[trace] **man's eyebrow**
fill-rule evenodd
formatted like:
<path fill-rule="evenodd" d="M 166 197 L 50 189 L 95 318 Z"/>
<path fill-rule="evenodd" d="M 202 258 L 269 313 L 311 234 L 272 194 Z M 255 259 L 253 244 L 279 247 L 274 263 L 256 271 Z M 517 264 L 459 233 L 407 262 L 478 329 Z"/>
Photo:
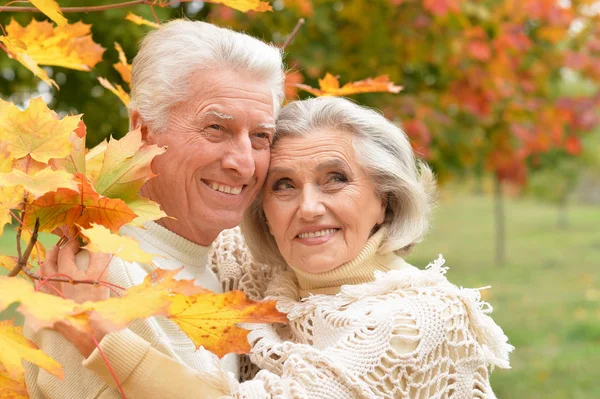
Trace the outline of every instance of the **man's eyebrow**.
<path fill-rule="evenodd" d="M 212 110 L 211 111 L 207 111 L 207 112 L 203 114 L 202 118 L 204 118 L 208 116 L 214 116 L 220 119 L 227 120 L 235 120 L 235 117 L 232 115 L 222 113 Z"/>
<path fill-rule="evenodd" d="M 257 127 L 263 129 L 275 129 L 276 125 L 273 123 L 263 122 L 258 124 Z"/>
<path fill-rule="evenodd" d="M 269 175 L 289 175 L 294 173 L 295 172 L 294 169 L 282 167 L 274 167 L 270 169 L 269 170 Z"/>

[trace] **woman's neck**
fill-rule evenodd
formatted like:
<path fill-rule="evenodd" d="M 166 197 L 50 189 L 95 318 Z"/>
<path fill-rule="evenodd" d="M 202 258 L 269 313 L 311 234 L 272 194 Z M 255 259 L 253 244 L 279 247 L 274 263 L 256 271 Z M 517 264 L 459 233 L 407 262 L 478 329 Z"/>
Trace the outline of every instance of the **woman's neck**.
<path fill-rule="evenodd" d="M 300 296 L 303 298 L 311 294 L 334 294 L 338 293 L 342 285 L 355 284 L 359 284 L 374 281 L 374 275 L 375 271 L 387 271 L 401 267 L 406 263 L 400 258 L 394 254 L 378 255 L 377 252 L 387 233 L 386 228 L 382 227 L 370 237 L 361 251 L 358 256 L 349 262 L 343 264 L 329 271 L 321 273 L 309 273 L 292 267 L 298 280 L 300 288 Z"/>

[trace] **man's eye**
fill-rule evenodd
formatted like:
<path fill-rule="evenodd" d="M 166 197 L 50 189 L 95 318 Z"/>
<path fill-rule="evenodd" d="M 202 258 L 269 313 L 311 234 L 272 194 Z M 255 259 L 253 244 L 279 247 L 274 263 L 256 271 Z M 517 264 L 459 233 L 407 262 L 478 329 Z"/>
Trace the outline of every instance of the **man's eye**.
<path fill-rule="evenodd" d="M 221 126 L 217 124 L 212 124 L 214 125 L 209 125 L 208 127 L 209 129 L 218 130 L 222 130 L 222 127 Z"/>
<path fill-rule="evenodd" d="M 255 134 L 254 133 L 254 137 L 261 140 L 269 140 L 270 142 L 271 134 L 267 132 L 260 132 Z"/>
<path fill-rule="evenodd" d="M 274 191 L 278 191 L 290 189 L 294 188 L 289 179 L 278 179 L 272 186 L 272 190 Z"/>

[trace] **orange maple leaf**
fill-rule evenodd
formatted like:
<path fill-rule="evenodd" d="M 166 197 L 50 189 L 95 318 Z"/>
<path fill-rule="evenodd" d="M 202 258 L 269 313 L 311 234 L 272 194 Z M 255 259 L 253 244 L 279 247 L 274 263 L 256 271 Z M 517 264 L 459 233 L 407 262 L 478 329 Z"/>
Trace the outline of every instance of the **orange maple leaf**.
<path fill-rule="evenodd" d="M 295 84 L 293 85 L 316 96 L 345 96 L 360 93 L 385 92 L 396 93 L 401 91 L 403 87 L 394 85 L 394 83 L 390 81 L 388 76 L 384 75 L 374 78 L 369 78 L 354 82 L 348 83 L 341 87 L 337 78 L 329 73 L 322 79 L 319 79 L 319 84 L 320 88 L 316 89 L 304 84 Z"/>
<path fill-rule="evenodd" d="M 127 84 L 131 84 L 131 70 L 132 66 L 128 63 L 127 58 L 122 48 L 119 43 L 115 42 L 115 47 L 118 53 L 119 57 L 119 62 L 112 65 L 118 71 L 122 78 Z"/>
<path fill-rule="evenodd" d="M 130 12 L 129 12 L 125 18 L 125 19 L 130 21 L 138 25 L 144 25 L 149 26 L 153 28 L 157 28 L 157 29 L 161 27 L 161 25 L 147 20 L 142 17 Z"/>
<path fill-rule="evenodd" d="M 255 302 L 247 298 L 245 294 L 240 291 L 231 291 L 223 294 L 208 292 L 192 295 L 178 295 L 172 300 L 168 318 L 176 323 L 192 340 L 198 349 L 199 345 L 221 357 L 228 353 L 235 353 L 240 354 L 249 353 L 250 347 L 247 337 L 249 331 L 237 326 L 238 323 L 288 323 L 288 318 L 277 310 L 275 301 L 269 301 Z"/>
<path fill-rule="evenodd" d="M 6 28 L 7 36 L 0 36 L 0 40 L 4 43 L 10 56 L 16 59 L 47 83 L 59 87 L 56 83 L 48 77 L 46 73 L 40 69 L 39 65 L 57 66 L 84 71 L 88 71 L 101 61 L 104 48 L 93 41 L 90 32 L 90 25 L 79 22 L 62 26 L 55 27 L 48 21 L 39 21 L 33 20 L 24 28 L 12 19 L 10 24 Z"/>
<path fill-rule="evenodd" d="M 0 362 L 4 367 L 9 377 L 18 381 L 23 379 L 24 372 L 22 360 L 28 361 L 37 365 L 56 377 L 60 379 L 64 379 L 64 375 L 62 370 L 62 366 L 56 361 L 40 350 L 37 346 L 22 335 L 22 327 L 17 327 L 13 325 L 12 321 L 0 321 Z"/>
<path fill-rule="evenodd" d="M 135 219 L 136 215 L 127 205 L 124 201 L 102 196 L 95 191 L 83 174 L 78 173 L 74 176 L 78 184 L 78 191 L 61 188 L 54 192 L 48 193 L 37 199 L 28 206 L 25 216 L 25 224 L 31 229 L 34 225 L 37 217 L 40 221 L 39 231 L 52 231 L 56 228 L 65 225 L 71 227 L 77 224 L 86 228 L 90 227 L 91 223 L 96 223 L 104 226 L 114 232 L 118 231 L 121 226 Z"/>
<path fill-rule="evenodd" d="M 24 377 L 22 379 L 16 380 L 8 376 L 7 372 L 0 364 L 0 398 L 5 399 L 25 399 L 29 398 L 28 391 L 27 393 Z"/>
<path fill-rule="evenodd" d="M 257 0 L 207 0 L 207 2 L 217 4 L 221 4 L 242 12 L 253 11 L 260 12 L 271 11 L 273 10 L 271 6 L 268 2 Z"/>
<path fill-rule="evenodd" d="M 97 79 L 102 86 L 110 91 L 121 100 L 122 103 L 127 107 L 130 102 L 130 95 L 118 84 L 114 85 L 106 79 L 102 77 L 98 77 Z"/>

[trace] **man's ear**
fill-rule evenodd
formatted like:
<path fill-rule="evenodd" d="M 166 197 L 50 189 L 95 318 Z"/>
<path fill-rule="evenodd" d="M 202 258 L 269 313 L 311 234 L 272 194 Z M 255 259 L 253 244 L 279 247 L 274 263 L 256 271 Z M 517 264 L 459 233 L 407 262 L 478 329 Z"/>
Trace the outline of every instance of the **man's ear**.
<path fill-rule="evenodd" d="M 139 128 L 141 132 L 143 141 L 147 141 L 148 139 L 148 130 L 147 126 L 141 116 L 137 110 L 132 110 L 131 113 L 130 118 L 132 130 L 135 130 Z"/>

